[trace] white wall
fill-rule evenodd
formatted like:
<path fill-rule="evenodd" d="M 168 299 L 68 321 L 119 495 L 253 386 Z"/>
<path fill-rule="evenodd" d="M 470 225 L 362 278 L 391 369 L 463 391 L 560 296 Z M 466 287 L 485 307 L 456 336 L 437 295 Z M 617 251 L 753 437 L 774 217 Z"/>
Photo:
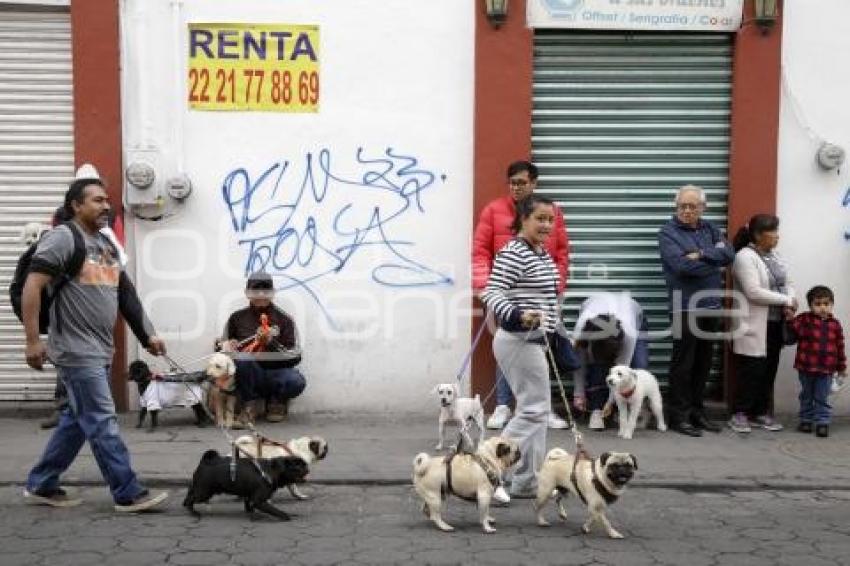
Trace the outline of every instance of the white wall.
<path fill-rule="evenodd" d="M 845 0 L 819 0 L 816 4 L 808 0 L 786 0 L 783 35 L 783 86 L 780 125 L 778 199 L 778 214 L 782 220 L 780 251 L 787 259 L 803 306 L 805 292 L 815 284 L 826 284 L 836 293 L 836 313 L 848 334 L 850 327 L 850 206 L 842 206 L 850 183 L 850 162 L 838 172 L 821 170 L 814 159 L 821 140 L 838 144 L 850 151 L 850 106 L 847 101 L 850 90 L 850 68 L 844 60 L 850 49 L 850 37 L 846 32 L 846 22 L 850 16 L 850 4 Z M 793 364 L 794 348 L 786 348 L 779 374 L 776 398 L 778 406 L 786 412 L 796 412 L 799 387 Z M 845 393 L 835 404 L 835 415 L 850 415 L 850 395 Z"/>
<path fill-rule="evenodd" d="M 292 410 L 434 411 L 426 394 L 434 383 L 451 380 L 469 345 L 469 263 L 472 214 L 472 134 L 474 23 L 472 3 L 453 0 L 435 0 L 414 6 L 403 0 L 218 0 L 186 0 L 175 24 L 170 0 L 124 0 L 122 4 L 124 155 L 149 145 L 160 150 L 162 175 L 172 175 L 182 162 L 195 190 L 183 206 L 168 206 L 168 217 L 157 222 L 128 219 L 136 281 L 152 319 L 179 362 L 206 355 L 230 312 L 246 303 L 243 293 L 248 248 L 238 241 L 288 228 L 295 230 L 278 257 L 300 257 L 289 267 L 267 268 L 277 274 L 278 304 L 296 316 L 305 352 L 302 368 L 309 386 Z M 316 114 L 189 111 L 186 99 L 186 24 L 191 22 L 318 24 L 320 29 L 321 110 Z M 253 183 L 276 163 L 279 167 L 253 198 L 252 214 L 273 205 L 297 205 L 288 223 L 280 210 L 236 233 L 221 189 L 230 172 L 243 168 Z M 334 177 L 352 182 L 330 181 L 325 199 L 305 195 L 298 201 L 308 154 L 315 160 L 326 149 Z M 375 245 L 353 245 L 350 260 L 340 269 L 330 253 L 316 249 L 311 259 L 307 225 L 314 220 L 318 242 L 330 250 L 352 245 L 358 237 Z M 409 194 L 379 189 L 356 180 L 389 167 L 386 179 Z M 385 221 L 382 231 L 364 231 L 376 206 Z M 275 196 L 273 181 L 288 162 Z M 387 162 L 357 163 L 358 148 L 362 148 L 362 159 Z M 417 174 L 405 170 L 414 158 Z M 237 194 L 244 194 L 244 185 L 235 183 Z M 416 199 L 415 183 L 424 187 Z M 326 177 L 314 166 L 318 181 Z"/>

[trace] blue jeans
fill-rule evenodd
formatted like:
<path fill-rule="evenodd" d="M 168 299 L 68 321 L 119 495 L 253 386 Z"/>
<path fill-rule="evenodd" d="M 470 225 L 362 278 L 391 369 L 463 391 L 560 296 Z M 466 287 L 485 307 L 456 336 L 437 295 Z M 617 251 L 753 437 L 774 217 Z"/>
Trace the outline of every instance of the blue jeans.
<path fill-rule="evenodd" d="M 268 369 L 264 368 L 257 362 L 253 360 L 236 360 L 236 385 L 239 398 L 243 401 L 253 401 L 257 399 L 270 399 L 274 401 L 281 402 L 295 398 L 302 393 L 306 386 L 306 381 L 303 375 L 295 368 L 286 368 Z"/>
<path fill-rule="evenodd" d="M 829 424 L 831 417 L 831 407 L 828 402 L 831 385 L 831 377 L 826 374 L 816 374 L 799 372 L 799 378 L 801 386 L 799 397 L 800 404 L 799 419 L 802 422 L 820 424 Z"/>
<path fill-rule="evenodd" d="M 116 503 L 127 503 L 139 496 L 144 491 L 131 467 L 129 453 L 119 434 L 114 404 L 109 387 L 109 366 L 92 367 L 57 367 L 58 375 L 66 387 L 68 395 L 68 405 L 62 410 L 58 425 L 51 436 L 39 461 L 30 472 L 27 481 L 27 491 L 45 490 L 49 491 L 59 487 L 59 477 L 73 462 L 87 439 L 95 459 Z"/>
<path fill-rule="evenodd" d="M 501 369 L 497 363 L 496 372 L 496 405 L 509 405 L 513 402 L 514 397 L 510 387 Z"/>

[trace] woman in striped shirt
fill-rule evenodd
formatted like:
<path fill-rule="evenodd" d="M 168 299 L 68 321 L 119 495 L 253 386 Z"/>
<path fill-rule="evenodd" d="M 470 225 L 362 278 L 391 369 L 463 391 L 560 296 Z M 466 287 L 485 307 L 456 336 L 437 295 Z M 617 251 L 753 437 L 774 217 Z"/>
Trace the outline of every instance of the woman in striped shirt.
<path fill-rule="evenodd" d="M 514 472 L 510 492 L 513 497 L 523 498 L 536 497 L 536 483 L 535 472 L 541 467 L 546 448 L 547 421 L 550 410 L 550 395 L 549 372 L 545 352 L 546 333 L 554 332 L 556 324 L 560 324 L 557 308 L 557 294 L 558 274 L 557 267 L 543 245 L 552 230 L 554 223 L 554 206 L 550 199 L 532 194 L 517 204 L 515 221 L 512 228 L 516 235 L 496 256 L 488 282 L 481 298 L 496 317 L 500 327 L 493 339 L 494 355 L 516 398 L 516 413 L 505 428 L 502 434 L 517 441 L 523 457 Z"/>

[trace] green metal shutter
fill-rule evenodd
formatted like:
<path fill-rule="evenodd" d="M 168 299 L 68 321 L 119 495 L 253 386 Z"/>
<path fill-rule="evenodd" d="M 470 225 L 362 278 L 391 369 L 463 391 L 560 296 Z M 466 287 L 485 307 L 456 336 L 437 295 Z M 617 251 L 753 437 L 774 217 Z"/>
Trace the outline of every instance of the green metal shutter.
<path fill-rule="evenodd" d="M 629 290 L 646 311 L 651 330 L 658 331 L 669 327 L 669 308 L 657 245 L 657 230 L 674 212 L 673 202 L 678 187 L 690 183 L 705 187 L 709 204 L 705 217 L 726 230 L 727 211 L 732 36 L 724 34 L 697 34 L 591 33 L 556 30 L 535 31 L 532 136 L 533 159 L 542 170 L 538 192 L 554 199 L 562 209 L 571 241 L 571 264 L 565 313 L 568 328 L 572 328 L 580 302 L 591 292 Z M 651 370 L 665 380 L 672 342 L 668 338 L 651 341 Z"/>
<path fill-rule="evenodd" d="M 26 5 L 20 8 L 0 6 L 0 400 L 52 400 L 55 383 L 55 371 L 48 365 L 48 371 L 40 372 L 30 369 L 24 359 L 25 338 L 23 328 L 12 311 L 7 290 L 19 256 L 26 249 L 20 238 L 21 229 L 28 221 L 49 224 L 56 207 L 60 205 L 74 172 L 71 37 L 70 15 L 66 9 L 58 8 L 54 11 L 26 10 Z"/>

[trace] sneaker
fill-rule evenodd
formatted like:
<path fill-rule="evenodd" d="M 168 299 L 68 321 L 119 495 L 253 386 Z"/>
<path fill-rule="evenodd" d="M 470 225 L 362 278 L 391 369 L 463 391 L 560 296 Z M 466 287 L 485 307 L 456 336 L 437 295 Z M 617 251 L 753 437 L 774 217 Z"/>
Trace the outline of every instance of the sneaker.
<path fill-rule="evenodd" d="M 815 435 L 818 437 L 822 437 L 824 438 L 829 436 L 829 426 L 826 424 L 817 424 L 815 427 Z"/>
<path fill-rule="evenodd" d="M 837 394 L 841 392 L 845 387 L 847 383 L 847 379 L 841 376 L 836 375 L 832 378 L 830 390 L 830 394 Z"/>
<path fill-rule="evenodd" d="M 275 423 L 283 421 L 288 413 L 288 409 L 286 401 L 279 402 L 271 400 L 267 402 L 266 419 L 268 422 Z"/>
<path fill-rule="evenodd" d="M 60 508 L 77 506 L 84 501 L 80 498 L 73 498 L 69 496 L 63 488 L 56 488 L 52 490 L 45 490 L 41 489 L 31 492 L 25 488 L 23 492 L 23 497 L 27 503 L 38 505 L 46 505 Z"/>
<path fill-rule="evenodd" d="M 154 495 L 150 494 L 147 489 L 145 490 L 132 500 L 118 503 L 115 503 L 114 507 L 115 511 L 129 513 L 145 511 L 150 509 L 158 505 L 166 500 L 168 496 L 168 492 L 160 492 Z"/>
<path fill-rule="evenodd" d="M 728 423 L 728 426 L 734 431 L 738 433 L 750 433 L 752 429 L 749 424 L 747 417 L 745 413 L 736 413 L 732 417 Z"/>
<path fill-rule="evenodd" d="M 771 431 L 779 431 L 783 430 L 784 426 L 780 423 L 774 420 L 771 416 L 767 415 L 763 415 L 755 418 L 755 423 L 766 430 Z"/>
<path fill-rule="evenodd" d="M 813 429 L 813 424 L 810 422 L 800 422 L 797 427 L 797 431 L 803 433 L 812 433 Z"/>
<path fill-rule="evenodd" d="M 40 428 L 46 430 L 54 428 L 58 425 L 60 417 L 60 411 L 54 411 L 48 418 L 40 423 Z"/>
<path fill-rule="evenodd" d="M 493 499 L 499 503 L 507 505 L 511 499 L 504 487 L 500 484 L 495 490 L 493 494 Z"/>
<path fill-rule="evenodd" d="M 550 412 L 548 419 L 548 428 L 553 429 L 565 429 L 569 428 L 568 423 L 563 419 L 553 412 Z"/>
<path fill-rule="evenodd" d="M 489 429 L 500 429 L 504 427 L 510 419 L 512 415 L 510 407 L 506 405 L 498 405 L 487 421 L 486 426 Z"/>
<path fill-rule="evenodd" d="M 589 429 L 594 430 L 605 430 L 605 424 L 602 410 L 592 410 L 589 420 Z"/>

